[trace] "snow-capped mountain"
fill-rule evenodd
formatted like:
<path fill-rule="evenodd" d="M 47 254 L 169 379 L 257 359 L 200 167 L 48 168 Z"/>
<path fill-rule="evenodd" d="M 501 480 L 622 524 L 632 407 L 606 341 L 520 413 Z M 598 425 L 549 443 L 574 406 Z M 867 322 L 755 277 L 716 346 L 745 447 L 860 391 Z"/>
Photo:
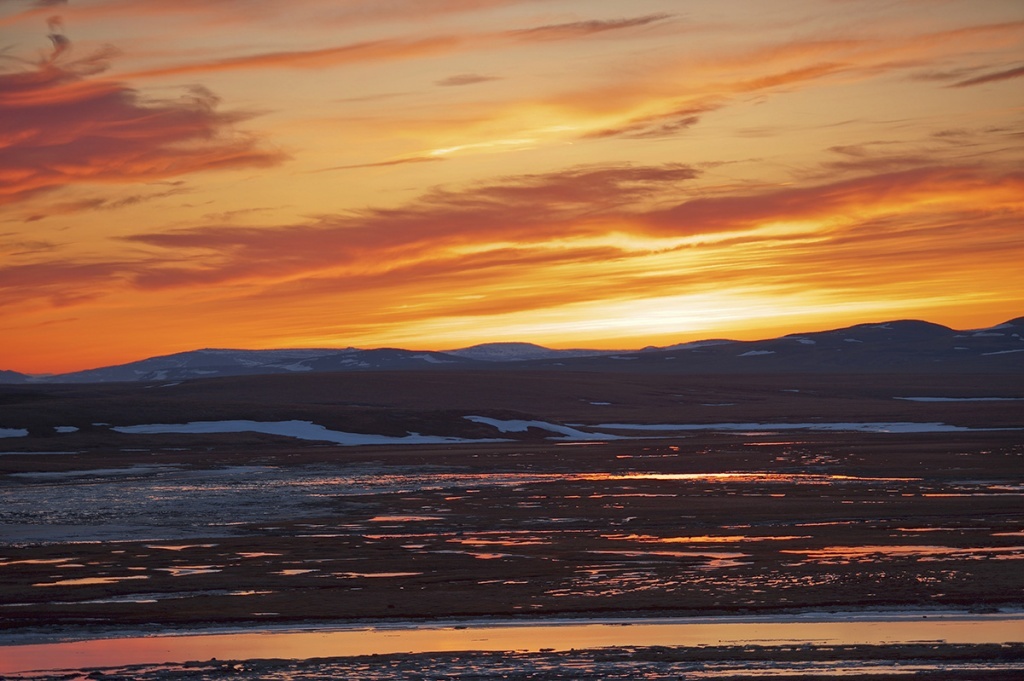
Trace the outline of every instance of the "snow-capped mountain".
<path fill-rule="evenodd" d="M 529 343 L 490 343 L 444 352 L 381 348 L 247 350 L 205 349 L 151 358 L 132 363 L 46 377 L 30 376 L 10 371 L 0 371 L 0 383 L 174 382 L 202 378 L 256 374 L 311 372 L 478 369 L 612 371 L 644 371 L 670 373 L 947 372 L 999 372 L 1024 373 L 1024 316 L 989 328 L 961 331 L 924 321 L 902 320 L 858 325 L 834 330 L 796 334 L 758 341 L 708 340 L 631 351 L 587 350 L 556 350 Z"/>

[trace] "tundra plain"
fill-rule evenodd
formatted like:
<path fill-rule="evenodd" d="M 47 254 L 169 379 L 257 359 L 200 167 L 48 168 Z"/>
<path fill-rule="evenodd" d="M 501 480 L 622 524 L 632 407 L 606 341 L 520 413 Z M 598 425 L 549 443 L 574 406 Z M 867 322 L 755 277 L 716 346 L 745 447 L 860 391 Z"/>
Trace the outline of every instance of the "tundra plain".
<path fill-rule="evenodd" d="M 793 375 L 711 376 L 568 372 L 453 371 L 253 376 L 176 383 L 0 386 L 0 592 L 0 634 L 7 644 L 209 628 L 513 620 L 745 616 L 848 612 L 1017 612 L 1024 592 L 1024 393 L 1014 375 Z M 309 423 L 334 433 L 389 436 L 391 444 L 366 445 L 289 436 L 288 432 L 159 432 L 155 425 L 225 422 Z M 1022 668 L 1020 649 L 997 647 L 964 657 L 991 663 L 991 674 Z M 697 662 L 679 648 L 658 658 L 677 676 Z M 651 656 L 632 647 L 592 678 L 617 678 L 613 662 Z M 536 678 L 561 678 L 556 665 Z M 881 657 L 902 659 L 904 648 Z"/>

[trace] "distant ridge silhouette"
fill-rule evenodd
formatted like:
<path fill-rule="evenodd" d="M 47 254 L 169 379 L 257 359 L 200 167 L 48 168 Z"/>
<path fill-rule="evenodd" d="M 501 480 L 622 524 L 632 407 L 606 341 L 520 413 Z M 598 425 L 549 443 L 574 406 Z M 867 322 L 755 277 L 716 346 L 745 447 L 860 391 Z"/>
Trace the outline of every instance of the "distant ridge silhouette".
<path fill-rule="evenodd" d="M 252 350 L 236 349 L 203 349 L 144 359 L 130 363 L 50 376 L 33 376 L 0 369 L 0 384 L 43 383 L 169 382 L 242 375 L 314 372 L 504 369 L 563 371 L 629 371 L 671 373 L 871 373 L 894 372 L 921 373 L 1024 373 L 1024 316 L 992 327 L 961 331 L 925 321 L 901 320 L 857 325 L 827 331 L 792 334 L 754 342 L 717 339 L 635 350 L 552 349 L 530 343 L 516 342 L 487 343 L 444 352 L 393 348 L 297 349 Z"/>

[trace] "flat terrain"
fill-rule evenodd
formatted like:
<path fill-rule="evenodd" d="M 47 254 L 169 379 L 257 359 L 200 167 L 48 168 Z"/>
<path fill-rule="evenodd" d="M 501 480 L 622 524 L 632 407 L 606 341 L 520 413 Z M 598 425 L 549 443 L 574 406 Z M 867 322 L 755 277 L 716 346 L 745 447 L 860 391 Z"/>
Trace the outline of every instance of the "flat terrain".
<path fill-rule="evenodd" d="M 172 385 L 7 386 L 0 390 L 0 429 L 27 429 L 28 436 L 0 438 L 0 626 L 8 633 L 85 633 L 121 628 L 486 617 L 711 615 L 921 607 L 987 611 L 1024 606 L 1024 400 L 1018 381 L 998 376 L 758 376 L 754 377 L 410 372 L 233 378 Z M 351 447 L 259 433 L 133 434 L 111 430 L 119 426 L 233 419 L 273 422 L 303 419 L 342 432 L 506 439 L 502 442 Z M 784 428 L 784 423 L 941 423 L 963 428 L 946 432 L 870 432 Z M 508 433 L 464 417 L 530 421 L 623 437 L 576 442 L 542 426 Z M 707 430 L 626 431 L 607 424 L 708 424 Z M 730 431 L 715 423 L 762 424 Z"/>

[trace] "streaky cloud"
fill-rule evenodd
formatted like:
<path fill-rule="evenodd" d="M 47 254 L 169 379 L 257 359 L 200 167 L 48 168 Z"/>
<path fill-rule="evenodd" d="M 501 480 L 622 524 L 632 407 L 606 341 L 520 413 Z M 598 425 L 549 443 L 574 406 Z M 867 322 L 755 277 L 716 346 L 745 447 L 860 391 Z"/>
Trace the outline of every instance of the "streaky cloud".
<path fill-rule="evenodd" d="M 1018 78 L 1024 77 L 1024 66 L 1020 66 L 1014 68 L 971 78 L 959 81 L 948 86 L 954 88 L 959 88 L 968 87 Z"/>
<path fill-rule="evenodd" d="M 462 35 L 445 35 L 417 38 L 391 38 L 338 45 L 316 49 L 269 52 L 139 70 L 128 75 L 133 78 L 176 76 L 180 75 L 274 68 L 317 69 L 363 63 L 396 60 L 405 60 L 436 56 L 472 49 L 478 49 L 511 41 L 516 43 L 527 42 L 566 40 L 589 35 L 647 25 L 666 19 L 671 15 L 658 14 L 629 19 L 585 21 L 498 32 L 485 32 Z M 457 81 L 439 84 L 458 85 L 471 84 Z"/>
<path fill-rule="evenodd" d="M 123 83 L 91 77 L 105 71 L 118 51 L 108 46 L 79 59 L 70 59 L 70 41 L 56 33 L 51 53 L 33 67 L 0 74 L 0 116 L 6 132 L 0 141 L 0 205 L 14 203 L 45 191 L 80 183 L 136 183 L 219 168 L 264 167 L 278 164 L 286 158 L 282 153 L 264 148 L 255 137 L 239 132 L 235 125 L 249 118 L 249 114 L 219 111 L 219 98 L 205 88 L 194 86 L 178 99 L 144 99 L 135 89 Z"/>
<path fill-rule="evenodd" d="M 525 29 L 510 30 L 507 35 L 530 40 L 558 40 L 650 25 L 671 18 L 672 14 L 652 14 L 638 17 L 609 20 L 590 20 L 548 25 Z"/>
<path fill-rule="evenodd" d="M 495 76 L 490 76 L 472 73 L 454 75 L 437 81 L 435 81 L 435 85 L 444 87 L 473 85 L 497 80 L 501 80 L 501 77 Z"/>
<path fill-rule="evenodd" d="M 417 156 L 374 162 L 329 167 L 310 171 L 315 173 L 332 171 L 384 167 L 442 161 L 447 160 L 441 156 Z"/>
<path fill-rule="evenodd" d="M 364 62 L 411 59 L 447 53 L 457 50 L 464 40 L 454 36 L 435 37 L 409 40 L 395 39 L 369 41 L 317 49 L 270 52 L 155 68 L 131 73 L 131 77 L 154 77 L 241 70 L 255 70 L 273 68 L 317 69 Z"/>

